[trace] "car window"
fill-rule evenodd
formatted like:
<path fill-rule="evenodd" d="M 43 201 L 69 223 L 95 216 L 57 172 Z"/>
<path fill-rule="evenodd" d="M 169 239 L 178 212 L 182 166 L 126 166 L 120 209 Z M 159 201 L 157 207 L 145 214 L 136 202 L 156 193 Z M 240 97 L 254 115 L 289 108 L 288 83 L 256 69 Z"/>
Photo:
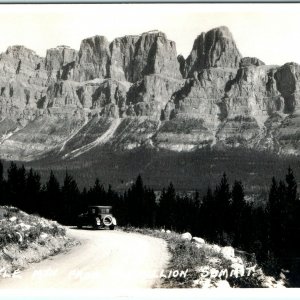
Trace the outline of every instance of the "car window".
<path fill-rule="evenodd" d="M 89 208 L 88 213 L 91 214 L 96 214 L 97 211 L 96 208 Z"/>
<path fill-rule="evenodd" d="M 101 209 L 101 213 L 104 214 L 109 214 L 110 212 L 111 211 L 107 208 L 103 209 Z"/>

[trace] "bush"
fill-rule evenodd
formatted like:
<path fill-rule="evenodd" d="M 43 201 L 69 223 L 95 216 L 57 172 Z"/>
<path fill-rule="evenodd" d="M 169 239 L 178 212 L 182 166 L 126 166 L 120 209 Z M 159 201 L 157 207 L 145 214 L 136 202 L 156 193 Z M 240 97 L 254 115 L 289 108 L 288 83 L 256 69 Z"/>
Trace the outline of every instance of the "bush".
<path fill-rule="evenodd" d="M 18 244 L 24 248 L 26 248 L 26 244 L 36 241 L 40 237 L 43 232 L 54 237 L 57 236 L 65 236 L 66 232 L 65 228 L 61 226 L 55 222 L 44 219 L 33 215 L 29 215 L 21 211 L 17 208 L 11 207 L 4 207 L 6 211 L 5 218 L 0 221 L 0 249 L 8 245 L 13 243 Z M 17 219 L 14 221 L 9 220 L 13 217 Z M 20 234 L 22 237 L 22 244 L 20 241 Z"/>

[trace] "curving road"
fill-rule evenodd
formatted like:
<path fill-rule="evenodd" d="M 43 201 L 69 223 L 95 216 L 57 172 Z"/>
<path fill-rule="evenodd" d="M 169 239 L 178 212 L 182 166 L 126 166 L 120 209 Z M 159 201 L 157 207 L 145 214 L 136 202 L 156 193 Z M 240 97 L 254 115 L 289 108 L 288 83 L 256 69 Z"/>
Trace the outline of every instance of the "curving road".
<path fill-rule="evenodd" d="M 35 264 L 24 271 L 20 273 L 20 278 L 9 278 L 0 280 L 0 288 L 10 289 L 27 288 L 25 289 L 40 288 L 118 288 L 150 288 L 155 284 L 159 277 L 160 271 L 166 268 L 169 257 L 165 241 L 144 235 L 119 231 L 95 230 L 87 230 L 68 229 L 68 234 L 81 242 L 81 245 L 75 247 L 67 253 L 62 253 Z"/>

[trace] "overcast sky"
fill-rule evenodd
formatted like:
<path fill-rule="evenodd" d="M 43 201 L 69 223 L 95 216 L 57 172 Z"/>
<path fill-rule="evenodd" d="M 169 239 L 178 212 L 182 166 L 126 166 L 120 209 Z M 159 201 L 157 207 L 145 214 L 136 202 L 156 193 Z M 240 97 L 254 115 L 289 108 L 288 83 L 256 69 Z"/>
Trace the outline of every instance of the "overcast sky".
<path fill-rule="evenodd" d="M 139 34 L 146 31 L 157 29 L 166 33 L 168 38 L 176 42 L 178 54 L 182 54 L 186 57 L 190 52 L 195 38 L 202 32 L 221 25 L 228 26 L 232 33 L 242 56 L 256 56 L 268 64 L 281 64 L 292 61 L 300 63 L 300 4 L 149 4 L 131 4 L 89 5 L 0 5 L 0 52 L 5 51 L 8 46 L 17 44 L 25 46 L 35 51 L 41 56 L 45 56 L 46 49 L 62 45 L 66 45 L 79 50 L 81 39 L 95 35 L 105 35 L 110 41 L 117 37 L 133 34 Z"/>

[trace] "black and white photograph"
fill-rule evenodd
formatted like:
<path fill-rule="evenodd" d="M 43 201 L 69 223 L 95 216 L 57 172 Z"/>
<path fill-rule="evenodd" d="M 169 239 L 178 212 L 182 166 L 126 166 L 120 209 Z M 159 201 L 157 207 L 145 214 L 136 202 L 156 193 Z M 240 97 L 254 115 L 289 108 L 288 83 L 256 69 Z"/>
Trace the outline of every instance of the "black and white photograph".
<path fill-rule="evenodd" d="M 125 291 L 176 290 L 197 292 L 203 290 L 228 292 L 234 289 L 288 289 L 300 287 L 300 3 L 290 3 L 138 3 L 74 4 L 0 4 L 0 291 L 41 291 L 45 295 L 51 290 L 75 291 L 100 295 L 102 291 Z"/>

